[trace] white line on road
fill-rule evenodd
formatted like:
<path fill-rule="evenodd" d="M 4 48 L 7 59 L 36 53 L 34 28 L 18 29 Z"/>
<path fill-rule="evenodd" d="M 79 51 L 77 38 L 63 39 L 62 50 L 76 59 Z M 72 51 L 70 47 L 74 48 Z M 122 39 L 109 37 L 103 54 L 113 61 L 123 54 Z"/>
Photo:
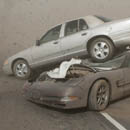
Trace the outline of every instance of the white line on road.
<path fill-rule="evenodd" d="M 108 114 L 107 113 L 101 112 L 102 115 L 108 120 L 117 128 L 120 130 L 127 130 L 125 127 L 120 124 L 115 120 Z"/>

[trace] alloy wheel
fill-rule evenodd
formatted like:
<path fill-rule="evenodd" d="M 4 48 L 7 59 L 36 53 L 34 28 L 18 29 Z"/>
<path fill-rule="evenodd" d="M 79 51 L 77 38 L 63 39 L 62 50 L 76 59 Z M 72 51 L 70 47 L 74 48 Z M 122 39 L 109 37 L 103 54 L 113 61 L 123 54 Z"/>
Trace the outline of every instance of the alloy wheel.
<path fill-rule="evenodd" d="M 104 105 L 107 101 L 108 99 L 107 90 L 105 86 L 106 85 L 101 85 L 98 90 L 97 93 L 97 103 L 99 106 Z"/>
<path fill-rule="evenodd" d="M 28 68 L 26 64 L 25 63 L 21 63 L 17 65 L 16 68 L 16 75 L 19 77 L 25 77 L 28 72 Z"/>
<path fill-rule="evenodd" d="M 93 50 L 93 52 L 94 56 L 98 59 L 104 59 L 109 55 L 110 51 L 108 44 L 105 42 L 98 42 L 94 45 Z"/>

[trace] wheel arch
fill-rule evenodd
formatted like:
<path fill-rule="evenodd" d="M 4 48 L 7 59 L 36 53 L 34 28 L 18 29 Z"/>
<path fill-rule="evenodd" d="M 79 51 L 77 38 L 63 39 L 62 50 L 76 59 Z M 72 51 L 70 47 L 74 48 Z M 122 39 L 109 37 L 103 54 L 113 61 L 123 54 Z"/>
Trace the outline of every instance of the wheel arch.
<path fill-rule="evenodd" d="M 94 84 L 98 81 L 100 80 L 104 80 L 109 84 L 110 90 L 110 97 L 109 101 L 111 98 L 112 90 L 112 86 L 110 80 L 105 77 L 101 77 L 101 78 L 96 79 L 91 85 L 88 91 L 87 102 L 87 107 L 88 105 L 90 94 L 90 93 Z"/>
<path fill-rule="evenodd" d="M 23 60 L 28 64 L 27 60 L 23 58 L 17 58 L 13 60 L 11 65 L 12 73 L 13 71 L 13 67 L 16 62 L 16 61 L 21 60 Z"/>
<path fill-rule="evenodd" d="M 89 47 L 90 48 L 92 41 L 93 41 L 98 38 L 104 38 L 109 39 L 112 43 L 114 47 L 115 48 L 116 48 L 113 40 L 111 40 L 113 39 L 106 35 L 98 35 L 96 36 L 95 36 L 89 39 L 86 46 L 88 52 L 90 55 L 89 49 L 90 51 Z"/>

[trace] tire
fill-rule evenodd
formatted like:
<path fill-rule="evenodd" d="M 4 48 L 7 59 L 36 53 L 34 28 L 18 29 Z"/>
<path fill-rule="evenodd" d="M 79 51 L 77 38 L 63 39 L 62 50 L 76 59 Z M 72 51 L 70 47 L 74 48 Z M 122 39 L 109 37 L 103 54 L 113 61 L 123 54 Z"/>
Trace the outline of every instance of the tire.
<path fill-rule="evenodd" d="M 13 68 L 13 72 L 16 77 L 20 79 L 28 79 L 31 75 L 31 70 L 28 64 L 25 60 L 18 60 L 14 63 Z"/>
<path fill-rule="evenodd" d="M 91 91 L 89 95 L 89 97 L 88 106 L 90 110 L 101 111 L 103 110 L 108 106 L 110 97 L 110 87 L 108 83 L 104 80 L 99 80 L 97 81 L 96 81 L 92 87 Z"/>
<path fill-rule="evenodd" d="M 106 38 L 98 38 L 94 40 L 89 44 L 91 44 L 89 48 L 88 47 L 89 53 L 93 61 L 98 62 L 105 62 L 111 59 L 112 59 L 112 58 L 114 54 L 114 46 L 112 42 L 110 42 L 112 41 Z"/>

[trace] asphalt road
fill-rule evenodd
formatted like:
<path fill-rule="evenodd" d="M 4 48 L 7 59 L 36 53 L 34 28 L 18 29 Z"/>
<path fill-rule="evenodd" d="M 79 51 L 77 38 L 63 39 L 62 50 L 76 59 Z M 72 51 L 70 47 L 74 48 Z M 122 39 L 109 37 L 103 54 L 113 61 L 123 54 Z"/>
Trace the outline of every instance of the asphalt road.
<path fill-rule="evenodd" d="M 119 130 L 114 125 L 98 112 L 88 111 L 87 109 L 65 110 L 61 110 L 39 105 L 26 101 L 22 95 L 22 87 L 25 81 L 23 81 L 19 80 L 12 76 L 7 76 L 2 73 L 4 72 L 0 72 L 0 130 Z M 127 129 L 125 130 L 130 130 L 130 98 L 126 98 L 110 105 L 108 109 L 104 111 L 104 112 L 109 114 L 111 117 L 117 121 Z"/>

